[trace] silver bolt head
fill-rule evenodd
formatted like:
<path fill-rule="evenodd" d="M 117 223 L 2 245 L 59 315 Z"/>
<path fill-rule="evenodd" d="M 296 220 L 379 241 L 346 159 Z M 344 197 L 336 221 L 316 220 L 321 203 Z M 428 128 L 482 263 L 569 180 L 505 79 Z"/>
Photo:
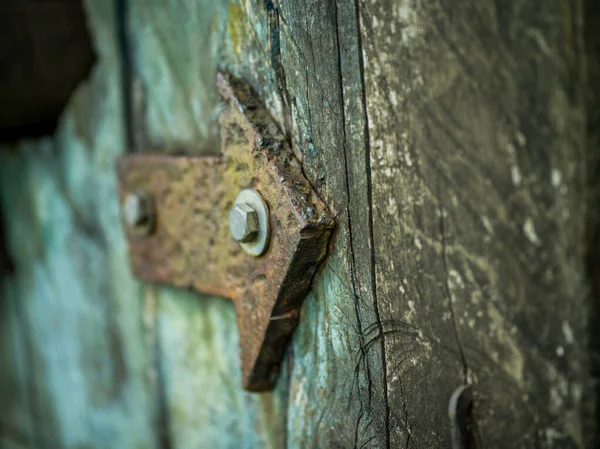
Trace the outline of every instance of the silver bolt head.
<path fill-rule="evenodd" d="M 139 193 L 129 193 L 126 197 L 122 207 L 123 218 L 126 225 L 135 229 L 145 228 L 149 226 L 151 218 L 150 204 L 147 198 L 143 195 Z"/>
<path fill-rule="evenodd" d="M 235 204 L 230 211 L 229 222 L 230 231 L 235 240 L 239 242 L 246 243 L 255 240 L 258 235 L 259 226 L 257 213 L 251 206 L 245 203 L 240 204 Z"/>

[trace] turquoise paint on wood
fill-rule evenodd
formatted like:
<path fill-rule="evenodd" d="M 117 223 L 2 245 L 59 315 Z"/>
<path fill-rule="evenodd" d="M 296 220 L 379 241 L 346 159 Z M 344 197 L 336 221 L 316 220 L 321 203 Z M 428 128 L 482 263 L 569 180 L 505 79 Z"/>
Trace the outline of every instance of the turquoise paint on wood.
<path fill-rule="evenodd" d="M 227 1 L 188 1 L 176 2 L 161 0 L 130 0 L 128 6 L 130 19 L 129 30 L 135 76 L 140 78 L 144 105 L 144 110 L 138 120 L 144 121 L 148 139 L 153 147 L 165 145 L 171 148 L 188 147 L 206 152 L 216 153 L 215 142 L 208 140 L 217 136 L 216 123 L 216 107 L 217 95 L 214 89 L 219 52 L 227 11 Z"/>
<path fill-rule="evenodd" d="M 15 277 L 4 284 L 8 301 L 18 302 L 29 352 L 28 388 L 33 397 L 35 438 L 42 447 L 79 447 L 92 444 L 96 447 L 150 447 L 152 443 L 148 411 L 150 398 L 145 379 L 146 355 L 140 325 L 140 299 L 137 283 L 129 276 L 124 243 L 119 223 L 115 181 L 112 171 L 112 160 L 119 149 L 119 141 L 102 141 L 108 136 L 118 136 L 118 123 L 110 104 L 116 99 L 109 94 L 106 98 L 106 116 L 101 113 L 96 117 L 99 137 L 87 136 L 94 146 L 81 139 L 78 118 L 67 112 L 56 138 L 22 145 L 14 154 L 3 152 L 0 171 L 2 210 L 9 213 L 6 229 L 10 252 L 16 268 Z M 97 70 L 89 86 L 83 87 L 73 102 L 89 100 L 87 94 L 101 86 L 106 87 L 103 71 Z"/>
<path fill-rule="evenodd" d="M 26 356 L 27 352 L 25 345 L 26 331 L 19 316 L 19 299 L 8 294 L 16 289 L 13 281 L 6 279 L 0 286 L 0 402 L 3 412 L 0 416 L 0 429 L 10 429 L 13 433 L 13 439 L 26 445 L 32 444 L 32 417 L 30 405 L 30 397 L 27 385 L 28 372 Z M 8 447 L 10 440 L 0 440 L 0 447 Z"/>
<path fill-rule="evenodd" d="M 21 242 L 12 251 L 19 254 L 18 277 L 25 285 L 33 285 L 25 318 L 41 328 L 29 338 L 41 349 L 39 383 L 48 399 L 43 402 L 49 421 L 44 439 L 64 442 L 67 447 L 87 443 L 98 446 L 109 440 L 112 447 L 150 447 L 166 441 L 174 448 L 211 447 L 329 447 L 367 441 L 375 430 L 367 428 L 372 405 L 358 387 L 364 383 L 364 354 L 360 354 L 355 299 L 347 264 L 345 223 L 334 238 L 331 254 L 303 308 L 303 318 L 288 351 L 275 392 L 251 395 L 241 389 L 237 327 L 232 303 L 179 290 L 137 284 L 130 278 L 119 220 L 112 163 L 123 150 L 113 22 L 100 20 L 105 5 L 90 5 L 89 10 L 98 43 L 104 47 L 95 85 L 81 90 L 70 106 L 56 139 L 23 145 L 4 170 L 2 186 L 4 204 L 11 203 L 10 240 Z M 299 51 L 297 32 L 263 2 L 176 2 L 131 0 L 129 26 L 137 86 L 143 97 L 142 115 L 148 147 L 182 148 L 192 152 L 215 152 L 217 103 L 215 81 L 218 67 L 248 80 L 287 132 L 294 134 L 297 154 L 314 155 L 326 148 L 310 144 L 312 130 L 301 120 L 312 107 L 300 91 L 287 98 L 282 84 L 286 81 L 279 51 L 280 39 L 285 39 L 287 59 L 309 55 Z M 126 390 L 114 389 L 115 361 L 111 354 L 110 333 L 116 329 L 123 352 L 120 363 L 130 364 Z M 10 173 L 32 172 L 26 192 L 15 191 L 23 180 Z M 55 400 L 55 394 L 71 390 L 79 396 L 77 407 L 70 410 L 68 394 Z M 34 263 L 35 282 L 31 283 L 27 267 Z M 303 78 L 289 72 L 297 90 Z M 17 192 L 22 211 L 14 206 L 11 195 Z M 54 325 L 68 326 L 56 336 L 51 332 Z M 22 239 L 21 235 L 43 235 L 42 240 Z M 61 377 L 63 366 L 77 381 Z M 43 317 L 54 319 L 53 325 L 41 323 Z M 8 296 L 23 298 L 16 289 Z M 373 378 L 383 377 L 373 366 Z M 127 441 L 123 429 L 131 430 Z"/>
<path fill-rule="evenodd" d="M 237 326 L 232 305 L 223 299 L 204 298 L 185 292 L 147 286 L 142 289 L 130 276 L 119 216 L 113 167 L 115 159 L 124 149 L 113 25 L 112 11 L 102 11 L 103 5 L 90 5 L 89 11 L 100 48 L 101 60 L 90 82 L 79 90 L 64 116 L 56 137 L 21 144 L 14 152 L 2 152 L 1 183 L 2 208 L 10 214 L 6 231 L 16 268 L 16 278 L 2 280 L 6 299 L 23 305 L 23 320 L 27 322 L 26 341 L 33 361 L 26 390 L 35 391 L 34 431 L 24 425 L 15 430 L 31 436 L 41 447 L 154 447 L 162 437 L 171 441 L 172 447 L 279 447 L 283 446 L 285 416 L 285 382 L 275 393 L 249 394 L 241 388 Z M 178 139 L 165 132 L 163 141 L 176 143 Z M 168 421 L 166 436 L 156 429 Z M 12 381 L 21 381 L 25 375 L 16 373 Z M 153 127 L 156 135 L 169 128 Z M 195 132 L 203 133 L 201 123 Z M 175 136 L 186 135 L 176 129 Z"/>
<path fill-rule="evenodd" d="M 275 392 L 252 394 L 241 389 L 241 374 L 239 366 L 239 347 L 235 311 L 231 302 L 221 298 L 211 298 L 165 288 L 158 291 L 158 329 L 162 372 L 166 393 L 166 408 L 168 412 L 171 440 L 174 447 L 183 449 L 203 447 L 210 448 L 278 448 L 283 447 L 285 410 L 286 404 L 282 399 L 285 385 L 279 385 Z"/>
<path fill-rule="evenodd" d="M 241 384 L 239 346 L 236 318 L 232 303 L 224 299 L 210 298 L 180 290 L 147 286 L 145 299 L 151 322 L 148 332 L 157 348 L 157 387 L 163 389 L 164 407 L 158 419 L 167 426 L 165 439 L 176 448 L 217 447 L 232 448 L 283 447 L 286 429 L 287 385 L 285 370 L 274 392 L 254 394 L 243 391 Z M 217 70 L 226 58 L 229 27 L 229 11 L 239 11 L 226 1 L 185 1 L 176 3 L 162 0 L 143 1 L 136 0 L 129 3 L 131 45 L 134 75 L 143 107 L 136 105 L 134 122 L 140 124 L 145 135 L 141 142 L 136 142 L 136 151 L 155 151 L 184 150 L 190 153 L 219 153 L 219 142 L 216 118 L 219 112 L 216 85 Z"/>
<path fill-rule="evenodd" d="M 149 412 L 153 394 L 148 388 L 147 376 L 148 356 L 141 326 L 141 297 L 138 283 L 129 275 L 125 244 L 120 225 L 113 166 L 115 157 L 122 152 L 121 108 L 114 13 L 110 2 L 90 2 L 88 11 L 99 60 L 89 80 L 78 89 L 63 116 L 58 131 L 53 138 L 24 142 L 13 149 L 0 151 L 0 201 L 10 252 L 15 265 L 15 275 L 1 279 L 4 303 L 16 311 L 1 319 L 12 320 L 13 313 L 17 315 L 18 350 L 22 355 L 24 368 L 11 372 L 26 392 L 29 418 L 10 423 L 3 435 L 12 444 L 26 443 L 34 447 L 153 448 L 155 444 Z M 3 418 L 10 412 L 2 410 Z"/>

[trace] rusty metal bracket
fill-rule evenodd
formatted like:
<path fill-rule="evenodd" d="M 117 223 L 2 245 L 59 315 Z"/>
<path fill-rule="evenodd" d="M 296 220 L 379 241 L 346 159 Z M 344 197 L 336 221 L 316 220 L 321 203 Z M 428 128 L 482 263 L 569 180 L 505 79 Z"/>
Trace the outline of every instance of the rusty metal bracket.
<path fill-rule="evenodd" d="M 126 231 L 132 271 L 138 278 L 152 282 L 195 289 L 199 292 L 230 298 L 235 304 L 240 340 L 243 383 L 246 390 L 257 391 L 272 389 L 277 375 L 285 343 L 298 324 L 300 309 L 319 263 L 324 259 L 333 222 L 326 206 L 318 197 L 303 175 L 300 164 L 293 155 L 283 135 L 252 89 L 245 82 L 220 73 L 217 84 L 225 106 L 220 116 L 222 155 L 215 157 L 197 157 L 150 154 L 131 154 L 120 159 L 117 166 L 121 203 L 134 191 L 147 197 L 152 216 L 145 233 L 128 227 Z M 268 206 L 270 219 L 270 243 L 265 253 L 258 258 L 247 255 L 229 233 L 228 216 L 239 191 L 248 187 L 260 193 Z"/>

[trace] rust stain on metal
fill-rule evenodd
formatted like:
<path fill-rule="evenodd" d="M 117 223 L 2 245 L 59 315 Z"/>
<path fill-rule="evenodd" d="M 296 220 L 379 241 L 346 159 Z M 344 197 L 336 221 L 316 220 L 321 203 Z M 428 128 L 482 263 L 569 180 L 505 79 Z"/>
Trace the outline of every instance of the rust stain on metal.
<path fill-rule="evenodd" d="M 121 202 L 129 192 L 141 191 L 151 196 L 154 218 L 153 232 L 146 236 L 127 229 L 130 262 L 135 275 L 147 281 L 183 287 L 232 299 L 235 304 L 240 337 L 242 373 L 245 388 L 254 392 L 273 388 L 286 341 L 298 324 L 299 312 L 316 269 L 325 256 L 333 221 L 325 204 L 319 199 L 302 173 L 300 164 L 293 155 L 282 134 L 257 96 L 245 82 L 219 73 L 218 87 L 226 105 L 220 117 L 222 153 L 219 157 L 197 157 L 139 154 L 125 156 L 118 163 Z M 270 213 L 271 234 L 269 249 L 259 258 L 246 255 L 229 233 L 228 216 L 238 192 L 248 187 L 259 192 L 267 203 Z"/>

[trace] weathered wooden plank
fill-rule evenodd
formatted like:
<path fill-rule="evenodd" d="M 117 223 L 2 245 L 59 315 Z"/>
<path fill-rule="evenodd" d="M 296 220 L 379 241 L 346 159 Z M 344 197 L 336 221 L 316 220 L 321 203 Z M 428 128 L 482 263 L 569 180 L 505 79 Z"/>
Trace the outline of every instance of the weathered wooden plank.
<path fill-rule="evenodd" d="M 26 372 L 13 372 L 25 385 L 30 403 L 31 429 L 16 429 L 25 433 L 21 442 L 30 440 L 33 447 L 112 447 L 117 448 L 154 447 L 149 410 L 151 396 L 146 378 L 147 354 L 140 325 L 142 313 L 137 284 L 129 274 L 125 244 L 120 225 L 113 160 L 123 149 L 117 46 L 115 40 L 115 22 L 112 2 L 89 2 L 88 13 L 100 61 L 89 82 L 79 88 L 63 116 L 57 134 L 53 137 L 19 144 L 9 152 L 0 152 L 0 200 L 9 251 L 15 268 L 12 277 L 2 277 L 3 300 L 18 305 L 20 352 L 27 362 Z M 3 408 L 2 417 L 11 410 Z"/>
<path fill-rule="evenodd" d="M 10 329 L 14 325 L 13 337 L 20 353 L 21 365 L 9 365 L 12 369 L 6 371 L 6 376 L 12 376 L 14 382 L 18 382 L 23 392 L 18 395 L 29 400 L 21 405 L 25 407 L 26 422 L 22 424 L 7 424 L 5 431 L 9 440 L 35 444 L 59 441 L 58 428 L 54 414 L 49 411 L 51 404 L 47 392 L 45 368 L 41 362 L 35 339 L 31 335 L 32 321 L 30 317 L 31 306 L 25 285 L 30 284 L 31 273 L 20 273 L 20 265 L 42 252 L 35 220 L 30 218 L 36 214 L 30 211 L 32 199 L 23 198 L 7 189 L 12 185 L 11 179 L 5 172 L 8 168 L 12 168 L 14 185 L 13 190 L 19 185 L 25 197 L 27 189 L 22 188 L 29 183 L 23 176 L 24 169 L 16 159 L 17 153 L 11 155 L 10 166 L 5 159 L 8 154 L 2 155 L 0 189 L 3 213 L 10 212 L 10 220 L 4 214 L 5 236 L 7 240 L 7 251 L 14 262 L 15 268 L 14 274 L 2 276 L 2 299 L 5 305 L 12 304 L 12 320 L 10 314 L 2 315 L 3 325 Z M 3 420 L 11 420 L 15 417 L 3 412 Z M 15 236 L 13 229 L 23 233 Z M 19 153 L 26 146 L 22 143 Z M 35 150 L 36 145 L 28 145 Z M 16 179 L 17 173 L 22 179 Z"/>
<path fill-rule="evenodd" d="M 133 78 L 138 81 L 134 86 L 134 95 L 143 98 L 144 117 L 135 117 L 139 124 L 142 119 L 148 135 L 147 139 L 156 147 L 185 148 L 193 152 L 216 152 L 217 138 L 215 108 L 217 101 L 216 83 L 217 57 L 227 11 L 227 1 L 174 2 L 159 0 L 130 0 L 127 7 L 129 11 L 128 33 L 131 39 L 131 61 L 134 72 Z"/>
<path fill-rule="evenodd" d="M 251 83 L 288 135 L 294 137 L 295 151 L 304 161 L 308 177 L 334 206 L 341 224 L 330 264 L 316 280 L 317 301 L 311 294 L 301 326 L 294 338 L 292 394 L 288 424 L 288 444 L 292 447 L 309 444 L 338 445 L 384 442 L 386 413 L 379 332 L 373 293 L 369 242 L 368 163 L 366 148 L 356 10 L 351 4 L 328 2 L 315 10 L 307 3 L 278 5 L 272 2 L 241 2 L 228 5 L 225 26 L 220 23 L 220 9 L 216 14 L 210 30 L 190 30 L 198 44 L 220 58 L 220 66 Z M 139 2 L 132 12 L 136 29 L 145 31 L 134 38 L 136 69 L 146 93 L 146 124 L 151 139 L 150 146 L 180 147 L 189 152 L 206 152 L 211 132 L 182 133 L 183 139 L 175 136 L 153 110 L 165 109 L 157 98 L 187 98 L 191 89 L 185 84 L 192 74 L 197 77 L 199 70 L 214 74 L 216 65 L 211 61 L 197 62 L 181 31 L 163 32 L 184 19 L 201 27 L 194 5 Z M 174 114 L 170 120 L 189 120 L 190 108 L 175 100 L 166 104 Z M 203 72 L 193 86 L 211 91 L 214 81 Z M 351 248 L 349 212 L 355 216 L 355 247 Z M 359 289 L 354 288 L 352 265 L 358 267 Z M 307 33 L 305 21 L 312 23 L 314 35 Z M 159 38 L 170 42 L 159 45 L 151 43 Z M 215 107 L 211 100 L 205 103 L 208 111 Z M 157 64 L 154 58 L 176 62 Z M 169 89 L 156 89 L 161 84 L 169 83 Z M 159 16 L 154 12 L 160 5 L 164 6 Z M 342 117 L 344 106 L 348 109 L 346 118 Z M 338 413 L 350 407 L 351 413 Z M 157 47 L 164 55 L 156 56 Z M 373 340 L 361 335 L 368 332 Z M 199 120 L 210 119 L 209 113 Z M 354 197 L 349 200 L 348 189 Z M 308 416 L 321 416 L 314 420 Z"/>
<path fill-rule="evenodd" d="M 591 309 L 585 263 L 589 242 L 598 222 L 584 206 L 590 187 L 582 173 L 592 150 L 585 150 L 580 10 L 558 2 L 519 2 L 497 9 L 494 2 L 360 2 L 362 33 L 359 37 L 356 6 L 348 2 L 174 2 L 132 0 L 130 30 L 136 79 L 133 98 L 145 107 L 136 109 L 148 144 L 196 153 L 215 152 L 216 65 L 250 81 L 290 137 L 311 181 L 336 213 L 338 225 L 329 260 L 317 277 L 288 353 L 287 366 L 274 393 L 258 396 L 245 394 L 239 387 L 238 336 L 232 307 L 226 301 L 145 286 L 143 303 L 127 271 L 111 163 L 122 147 L 114 20 L 107 2 L 89 6 L 103 63 L 73 101 L 56 138 L 22 145 L 15 154 L 1 158 L 0 189 L 11 253 L 15 253 L 16 277 L 3 282 L 9 345 L 26 346 L 1 352 L 8 362 L 26 354 L 5 377 L 21 398 L 29 398 L 37 427 L 31 436 L 27 405 L 10 416 L 4 412 L 0 421 L 25 437 L 3 439 L 15 445 L 30 439 L 38 446 L 110 445 L 116 448 L 159 444 L 166 447 L 317 447 L 382 446 L 447 447 L 446 404 L 454 388 L 465 381 L 475 384 L 475 414 L 483 447 L 582 447 L 584 439 L 594 444 L 593 408 L 589 372 L 587 315 Z M 361 38 L 364 49 L 368 130 L 361 65 Z M 21 332 L 30 334 L 23 342 L 11 340 Z M 590 142 L 596 136 L 590 119 Z M 142 326 L 150 351 L 142 343 Z"/>
<path fill-rule="evenodd" d="M 476 400 L 474 412 L 482 447 L 583 447 L 582 415 L 589 397 L 588 315 L 591 306 L 585 267 L 585 164 L 585 122 L 581 3 L 556 1 L 470 2 L 363 1 L 360 8 L 371 153 L 378 305 L 383 322 L 389 323 L 385 338 L 392 446 L 448 447 L 449 441 L 444 408 L 454 388 L 463 382 L 473 383 Z"/>
<path fill-rule="evenodd" d="M 232 2 L 192 1 L 178 2 L 130 0 L 129 5 L 129 33 L 131 41 L 134 88 L 133 121 L 136 151 L 182 151 L 194 154 L 217 154 L 221 147 L 217 136 L 218 96 L 216 86 L 217 66 L 225 67 L 234 74 L 252 73 L 252 77 L 246 79 L 263 94 L 265 85 L 255 81 L 266 71 L 259 69 L 265 56 L 256 52 L 257 41 L 245 38 L 253 28 L 246 9 L 254 7 Z M 159 439 L 175 448 L 199 447 L 284 447 L 287 399 L 287 373 L 283 373 L 274 392 L 256 395 L 241 390 L 238 332 L 233 308 L 227 301 L 196 295 L 183 291 L 146 286 L 146 301 L 148 313 L 146 329 L 149 338 L 158 349 L 156 363 L 157 374 L 156 385 L 163 396 L 157 412 L 157 425 L 163 427 Z"/>
<path fill-rule="evenodd" d="M 291 447 L 381 447 L 387 444 L 387 409 L 379 321 L 375 303 L 370 242 L 369 165 L 361 77 L 359 35 L 356 9 L 352 2 L 321 1 L 280 2 L 275 22 L 280 41 L 285 94 L 291 106 L 292 140 L 298 154 L 302 157 L 305 173 L 335 213 L 338 227 L 326 266 L 315 280 L 313 293 L 305 305 L 305 315 L 294 338 L 294 364 L 290 389 L 290 428 L 288 442 Z"/>
<path fill-rule="evenodd" d="M 586 53 L 587 76 L 588 90 L 585 96 L 586 100 L 587 139 L 586 158 L 588 187 L 586 204 L 587 210 L 586 234 L 588 275 L 591 279 L 591 292 L 592 300 L 589 315 L 590 324 L 589 329 L 592 391 L 585 394 L 593 394 L 592 399 L 586 402 L 587 407 L 582 414 L 582 425 L 586 446 L 591 448 L 597 446 L 600 439 L 600 385 L 597 381 L 600 376 L 600 327 L 594 324 L 594 318 L 600 316 L 600 210 L 598 206 L 600 202 L 600 3 L 592 0 L 585 0 L 584 5 L 584 41 Z"/>
<path fill-rule="evenodd" d="M 220 298 L 199 297 L 192 293 L 161 289 L 158 293 L 159 314 L 158 319 L 160 366 L 163 371 L 166 406 L 169 413 L 169 424 L 172 447 L 185 449 L 203 447 L 226 448 L 284 448 L 286 395 L 282 394 L 287 376 L 283 376 L 284 381 L 276 391 L 257 394 L 248 393 L 240 387 L 242 381 L 239 363 L 239 336 L 234 309 L 227 300 Z"/>
<path fill-rule="evenodd" d="M 76 123 L 70 116 L 55 144 L 48 139 L 38 144 L 22 145 L 15 156 L 2 159 L 2 206 L 11 213 L 7 231 L 10 251 L 15 264 L 15 279 L 6 283 L 8 300 L 20 303 L 23 352 L 29 363 L 25 381 L 31 401 L 33 442 L 40 447 L 75 447 L 110 443 L 112 447 L 152 446 L 148 415 L 138 410 L 148 410 L 148 393 L 145 380 L 146 355 L 139 324 L 141 315 L 135 282 L 128 274 L 126 257 L 119 225 L 117 203 L 107 198 L 116 193 L 114 177 L 99 167 L 112 171 L 101 156 L 96 164 L 87 159 L 94 151 L 73 134 Z"/>
<path fill-rule="evenodd" d="M 219 68 L 248 81 L 259 94 L 276 119 L 282 122 L 282 105 L 277 90 L 276 72 L 271 63 L 269 46 L 268 9 L 262 1 L 194 1 L 174 2 L 162 0 L 130 0 L 129 32 L 131 39 L 131 61 L 134 73 L 133 100 L 143 116 L 135 118 L 137 126 L 143 127 L 146 142 L 138 142 L 138 148 L 153 151 L 183 151 L 196 154 L 219 154 L 217 122 L 219 97 L 216 88 L 216 73 Z"/>
<path fill-rule="evenodd" d="M 58 118 L 78 84 L 87 77 L 94 62 L 94 56 L 81 0 L 74 0 L 58 2 L 40 2 L 17 0 L 4 0 L 0 6 L 0 76 L 2 80 L 0 87 L 0 139 L 5 141 L 51 133 L 56 126 Z"/>

